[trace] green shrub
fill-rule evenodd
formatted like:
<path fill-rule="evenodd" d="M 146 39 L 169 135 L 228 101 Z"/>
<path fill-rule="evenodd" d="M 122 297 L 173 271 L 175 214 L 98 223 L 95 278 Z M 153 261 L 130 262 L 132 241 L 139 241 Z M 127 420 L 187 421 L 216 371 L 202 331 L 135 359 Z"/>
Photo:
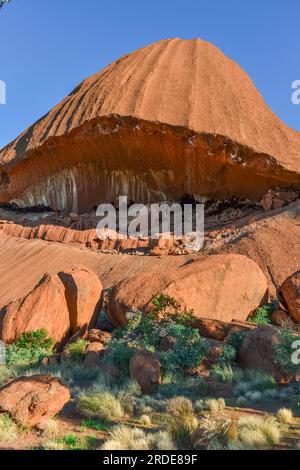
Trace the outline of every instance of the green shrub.
<path fill-rule="evenodd" d="M 177 373 L 184 372 L 188 369 L 194 368 L 198 366 L 204 358 L 208 351 L 207 341 L 199 335 L 198 330 L 178 324 L 171 324 L 167 333 L 175 339 L 174 347 L 170 350 L 165 352 L 160 352 L 159 356 L 161 360 L 163 371 L 169 371 Z"/>
<path fill-rule="evenodd" d="M 96 437 L 92 436 L 78 436 L 73 434 L 69 434 L 59 438 L 45 440 L 43 444 L 43 449 L 48 450 L 91 450 L 94 446 L 96 441 Z"/>
<path fill-rule="evenodd" d="M 218 364 L 223 365 L 228 365 L 235 361 L 237 352 L 236 353 L 236 349 L 231 345 L 226 345 L 223 349 L 218 359 Z"/>
<path fill-rule="evenodd" d="M 242 331 L 244 332 L 234 332 L 230 334 L 229 339 L 229 343 L 237 352 L 241 348 L 242 344 L 248 333 L 247 331 Z"/>
<path fill-rule="evenodd" d="M 122 339 L 117 339 L 113 338 L 110 342 L 106 350 L 104 362 L 107 363 L 111 363 L 117 366 L 124 375 L 129 375 L 129 366 L 130 360 L 135 350 L 127 344 L 126 340 Z"/>
<path fill-rule="evenodd" d="M 127 312 L 126 316 L 128 324 L 116 332 L 114 338 L 108 345 L 105 356 L 105 361 L 117 365 L 126 375 L 128 372 L 130 359 L 134 351 L 144 348 L 158 354 L 161 360 L 163 368 L 163 374 L 185 374 L 187 369 L 195 367 L 199 365 L 207 352 L 207 341 L 201 338 L 197 329 L 193 329 L 190 325 L 192 316 L 189 312 L 179 310 L 179 306 L 177 302 L 170 297 L 161 295 L 153 299 L 154 309 L 145 315 L 138 311 Z M 170 350 L 166 352 L 160 352 L 159 347 L 161 340 L 167 336 L 174 338 L 174 347 Z"/>
<path fill-rule="evenodd" d="M 233 366 L 228 364 L 224 364 L 220 363 L 222 364 L 216 364 L 211 370 L 211 376 L 216 379 L 222 382 L 231 384 L 239 381 L 242 380 L 243 376 L 243 371 L 237 367 L 233 367 Z"/>
<path fill-rule="evenodd" d="M 53 354 L 52 350 L 54 342 L 52 339 L 48 338 L 47 330 L 41 329 L 35 331 L 23 333 L 15 342 L 7 346 L 6 355 L 7 364 L 15 366 L 25 366 L 39 363 L 43 358 L 49 357 Z"/>
<path fill-rule="evenodd" d="M 271 323 L 271 314 L 272 314 L 274 310 L 274 306 L 272 304 L 268 304 L 258 308 L 251 317 L 250 320 L 253 323 L 260 325 L 266 325 Z"/>
<path fill-rule="evenodd" d="M 70 355 L 70 358 L 75 361 L 82 361 L 85 353 L 86 348 L 89 343 L 90 342 L 80 338 L 73 343 L 70 343 L 67 347 L 67 349 Z"/>
<path fill-rule="evenodd" d="M 86 419 L 81 422 L 81 430 L 90 429 L 98 431 L 103 431 L 105 432 L 109 430 L 111 426 L 111 422 L 104 419 L 102 419 L 98 418 L 97 420 L 93 419 L 89 418 L 91 419 Z"/>

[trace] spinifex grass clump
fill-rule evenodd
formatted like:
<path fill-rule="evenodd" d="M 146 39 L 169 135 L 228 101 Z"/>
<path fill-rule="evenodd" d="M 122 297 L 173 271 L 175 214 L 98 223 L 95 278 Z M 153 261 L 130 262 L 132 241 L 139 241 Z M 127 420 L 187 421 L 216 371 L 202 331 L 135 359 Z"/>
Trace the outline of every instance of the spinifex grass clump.
<path fill-rule="evenodd" d="M 39 363 L 43 359 L 52 355 L 52 349 L 54 344 L 53 340 L 49 338 L 46 330 L 42 329 L 23 333 L 16 341 L 7 347 L 6 354 L 7 366 L 26 366 Z"/>
<path fill-rule="evenodd" d="M 167 429 L 177 446 L 182 449 L 189 449 L 193 447 L 193 444 L 195 432 L 198 427 L 198 421 L 195 415 L 193 405 L 191 401 L 185 397 L 175 397 L 169 401 L 168 406 L 168 414 Z"/>
<path fill-rule="evenodd" d="M 68 351 L 70 355 L 70 358 L 75 361 L 80 361 L 83 359 L 86 348 L 89 343 L 89 342 L 83 339 L 79 338 L 75 342 L 68 345 Z"/>
<path fill-rule="evenodd" d="M 246 417 L 242 417 L 236 420 L 223 415 L 217 416 L 210 416 L 200 421 L 200 429 L 202 432 L 202 437 L 208 440 L 207 448 L 210 450 L 256 450 L 269 449 L 279 444 L 281 436 L 280 428 L 277 422 L 271 417 L 258 417 L 254 416 Z"/>
<path fill-rule="evenodd" d="M 138 349 L 144 348 L 158 354 L 162 364 L 163 372 L 182 374 L 186 373 L 187 370 L 198 366 L 208 351 L 207 341 L 200 336 L 198 330 L 191 326 L 193 318 L 192 313 L 185 310 L 180 310 L 179 304 L 172 298 L 161 294 L 152 301 L 153 308 L 151 312 L 144 314 L 139 311 L 134 311 L 130 312 L 126 315 L 128 323 L 115 334 L 115 338 L 110 343 L 106 352 L 106 361 L 111 362 L 119 366 L 124 373 L 128 373 L 129 362 L 132 355 Z M 172 348 L 167 351 L 160 351 L 159 347 L 162 340 L 167 337 L 172 340 Z"/>
<path fill-rule="evenodd" d="M 14 441 L 18 438 L 19 434 L 19 430 L 17 425 L 8 414 L 1 414 L 0 417 L 0 442 L 7 442 Z"/>

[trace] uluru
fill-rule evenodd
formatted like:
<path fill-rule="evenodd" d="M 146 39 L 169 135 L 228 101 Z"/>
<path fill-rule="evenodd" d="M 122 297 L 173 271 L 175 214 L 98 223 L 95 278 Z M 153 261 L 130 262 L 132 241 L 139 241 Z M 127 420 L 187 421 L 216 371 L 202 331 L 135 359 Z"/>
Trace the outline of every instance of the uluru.
<path fill-rule="evenodd" d="M 23 208 L 39 206 L 67 212 L 83 213 L 104 202 L 114 201 L 120 194 L 128 196 L 132 201 L 145 203 L 167 200 L 178 200 L 188 193 L 198 200 L 240 197 L 258 201 L 270 189 L 300 189 L 300 134 L 289 128 L 270 110 L 246 73 L 215 46 L 200 39 L 185 39 L 173 38 L 159 41 L 122 57 L 96 74 L 86 79 L 46 115 L 26 130 L 14 141 L 0 151 L 0 202 Z"/>
<path fill-rule="evenodd" d="M 0 23 L 5 43 L 1 65 L 0 92 L 0 161 L 0 450 L 84 450 L 101 463 L 136 463 L 131 451 L 144 450 L 159 463 L 195 463 L 203 450 L 300 450 L 300 133 L 284 124 L 267 103 L 291 126 L 297 125 L 291 98 L 284 104 L 282 86 L 300 99 L 300 80 L 295 82 L 297 48 L 298 16 L 282 2 L 271 9 L 262 2 L 218 2 L 180 1 L 146 2 L 79 2 L 35 2 L 0 0 Z M 113 451 L 130 451 L 123 458 Z M 283 15 L 273 20 L 278 8 Z"/>

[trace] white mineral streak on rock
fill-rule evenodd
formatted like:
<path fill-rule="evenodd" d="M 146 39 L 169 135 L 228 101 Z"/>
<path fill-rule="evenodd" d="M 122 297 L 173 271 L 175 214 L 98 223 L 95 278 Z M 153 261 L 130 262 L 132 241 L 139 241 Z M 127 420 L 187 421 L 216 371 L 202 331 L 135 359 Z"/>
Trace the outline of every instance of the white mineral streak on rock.
<path fill-rule="evenodd" d="M 137 173 L 132 170 L 126 170 L 102 171 L 93 164 L 87 164 L 63 170 L 59 173 L 48 177 L 26 190 L 20 198 L 11 200 L 10 202 L 21 208 L 41 206 L 52 208 L 53 210 L 64 211 L 71 207 L 73 213 L 78 213 L 79 208 L 78 197 L 78 187 L 83 185 L 86 192 L 99 190 L 99 198 L 98 203 L 109 202 L 114 201 L 116 197 L 126 195 L 135 202 L 139 202 L 148 203 L 153 200 L 158 201 L 167 200 L 168 195 L 158 189 L 151 189 L 148 187 L 147 178 L 150 174 L 157 188 L 162 188 L 173 180 L 173 172 L 166 170 L 151 170 L 146 173 Z M 103 194 L 103 188 L 105 185 L 105 200 Z"/>

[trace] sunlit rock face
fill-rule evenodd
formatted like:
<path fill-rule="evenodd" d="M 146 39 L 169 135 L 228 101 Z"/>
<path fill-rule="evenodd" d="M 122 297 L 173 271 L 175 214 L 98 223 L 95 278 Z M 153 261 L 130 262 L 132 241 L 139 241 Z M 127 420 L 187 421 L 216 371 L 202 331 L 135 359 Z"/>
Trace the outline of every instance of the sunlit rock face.
<path fill-rule="evenodd" d="M 160 41 L 123 57 L 83 82 L 69 95 L 46 115 L 0 152 L 0 203 L 13 202 L 21 207 L 45 206 L 58 210 L 85 212 L 102 202 L 110 202 L 120 195 L 126 195 L 136 203 L 178 199 L 185 194 L 192 194 L 197 198 L 227 198 L 234 196 L 258 199 L 270 188 L 289 188 L 300 189 L 300 134 L 290 129 L 272 113 L 245 72 L 213 45 L 199 39 L 183 40 L 177 38 Z"/>

